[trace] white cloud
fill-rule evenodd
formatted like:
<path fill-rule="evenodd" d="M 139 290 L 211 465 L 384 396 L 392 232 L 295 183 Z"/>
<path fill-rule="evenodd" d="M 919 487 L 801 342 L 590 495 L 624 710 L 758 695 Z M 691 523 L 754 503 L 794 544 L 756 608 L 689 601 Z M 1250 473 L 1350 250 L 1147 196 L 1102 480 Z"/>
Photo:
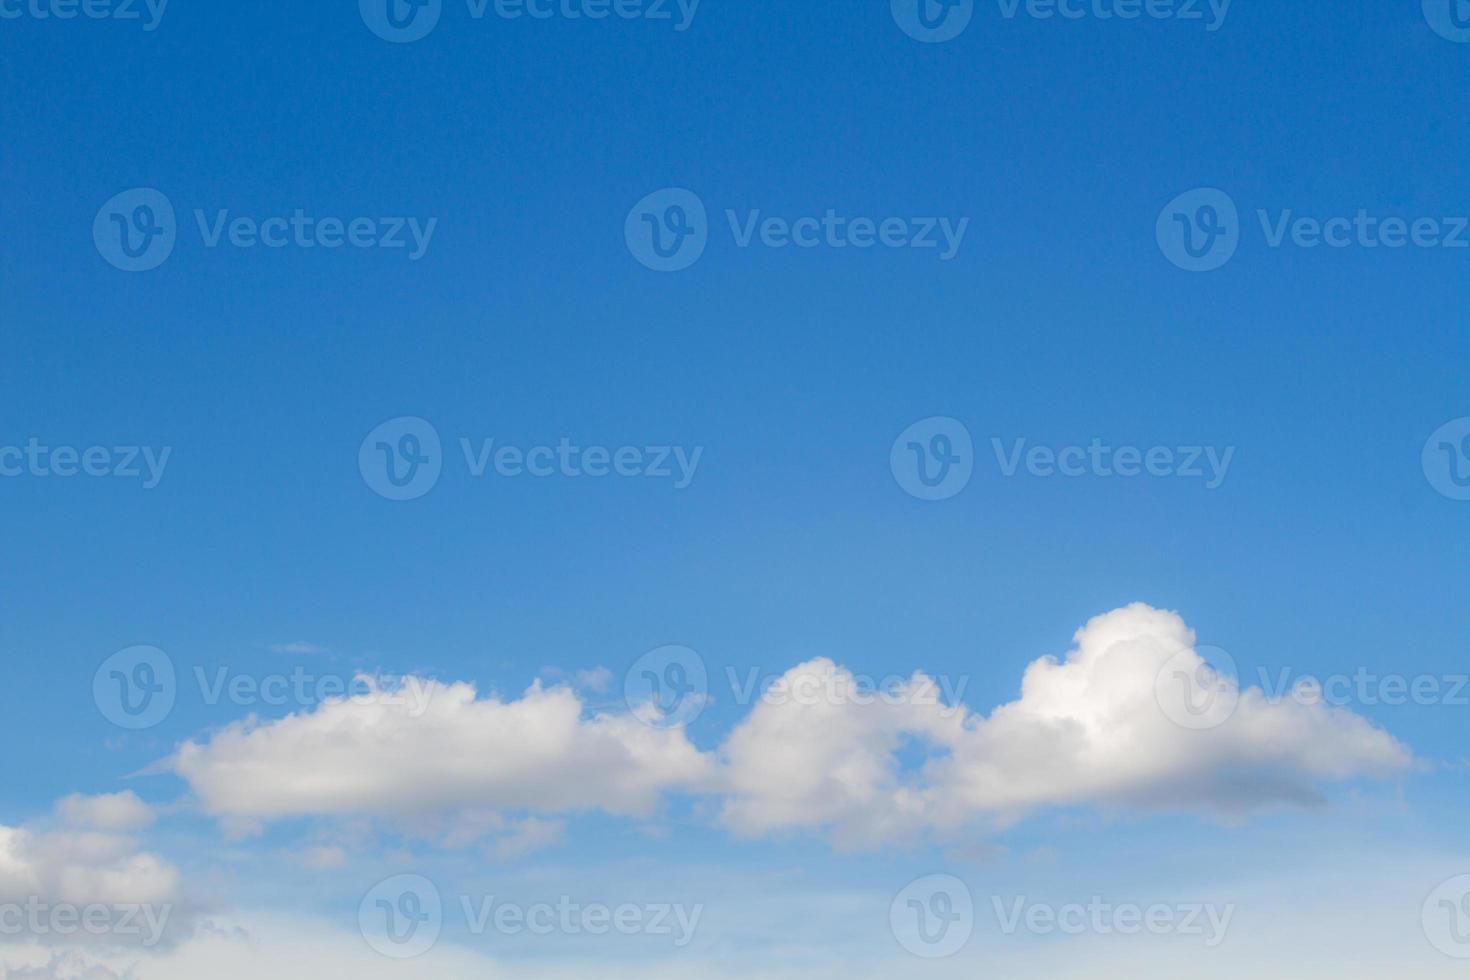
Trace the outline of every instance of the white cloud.
<path fill-rule="evenodd" d="M 572 688 L 534 685 L 518 700 L 481 699 L 472 686 L 405 679 L 425 697 L 411 707 L 390 696 L 337 700 L 272 723 L 247 720 L 180 748 L 171 762 L 210 813 L 237 830 L 295 816 L 388 818 L 452 847 L 488 839 L 487 853 L 510 854 L 557 839 L 559 824 L 515 826 L 502 814 L 556 815 L 595 809 L 618 815 L 648 816 L 668 792 L 718 793 L 725 825 L 743 837 L 799 830 L 829 833 L 840 848 L 868 847 L 925 833 L 1007 823 L 1044 806 L 1094 805 L 1210 811 L 1232 818 L 1264 805 L 1312 805 L 1332 781 L 1399 774 L 1413 761 L 1406 747 L 1349 710 L 1289 700 L 1271 704 L 1259 689 L 1231 689 L 1203 714 L 1213 726 L 1194 731 L 1169 720 L 1154 686 L 1165 665 L 1191 672 L 1202 664 L 1193 633 L 1177 614 L 1137 604 L 1096 617 L 1075 634 L 1075 647 L 1061 660 L 1045 656 L 1025 669 L 1020 698 L 985 715 L 941 701 L 937 684 L 919 672 L 885 698 L 864 691 L 848 670 L 823 657 L 790 669 L 777 687 L 791 697 L 761 699 L 713 756 L 699 752 L 681 731 L 649 727 L 627 714 L 589 714 Z"/>
<path fill-rule="evenodd" d="M 140 851 L 132 837 L 95 830 L 37 830 L 26 827 L 0 826 L 0 950 L 32 949 L 44 964 L 56 947 L 137 948 L 169 943 L 188 932 L 189 910 L 185 907 L 180 872 L 171 864 L 155 854 Z M 91 977 L 85 968 L 65 976 Z M 69 970 L 68 957 L 56 961 Z"/>
<path fill-rule="evenodd" d="M 471 684 L 422 681 L 423 702 L 413 706 L 397 698 L 370 697 L 328 701 L 312 711 L 271 722 L 246 721 L 233 724 L 203 741 L 184 743 L 172 759 L 172 768 L 187 781 L 209 814 L 237 821 L 265 821 L 296 816 L 382 816 L 410 823 L 461 810 L 511 810 L 553 814 L 596 809 L 619 815 L 647 816 L 655 810 L 665 789 L 698 784 L 708 776 L 710 763 L 680 732 L 652 729 L 628 715 L 584 714 L 583 704 L 571 689 L 533 686 L 517 701 L 481 698 Z"/>
<path fill-rule="evenodd" d="M 867 846 L 927 829 L 953 830 L 981 819 L 1008 821 L 1042 805 L 1094 804 L 1176 808 L 1237 815 L 1260 805 L 1315 803 L 1323 782 L 1400 773 L 1412 763 L 1408 749 L 1351 711 L 1289 700 L 1272 704 L 1259 689 L 1232 689 L 1209 709 L 1221 713 L 1215 726 L 1193 731 L 1175 724 L 1161 706 L 1154 683 L 1165 664 L 1191 671 L 1204 663 L 1194 649 L 1196 637 L 1177 614 L 1137 604 L 1096 617 L 1075 635 L 1075 647 L 1062 662 L 1046 656 L 1026 668 L 1020 700 L 996 708 L 989 717 L 949 710 L 931 698 L 917 696 L 863 704 L 845 696 L 812 702 L 760 703 L 727 740 L 722 753 L 726 763 L 724 820 L 735 831 L 752 835 L 791 829 L 828 827 L 839 845 Z M 791 669 L 787 684 L 820 684 L 824 690 L 850 690 L 851 674 L 822 658 Z M 920 766 L 904 768 L 898 760 L 905 747 L 931 756 Z M 917 674 L 909 683 L 910 694 L 932 683 Z"/>
<path fill-rule="evenodd" d="M 0 901 L 19 902 L 30 898 L 75 904 L 102 903 L 144 903 L 163 904 L 179 901 L 181 880 L 175 867 L 156 855 L 139 851 L 132 838 L 104 832 L 38 831 L 25 828 L 0 826 Z"/>
<path fill-rule="evenodd" d="M 121 832 L 137 830 L 152 824 L 155 818 L 153 810 L 130 790 L 117 793 L 91 796 L 73 794 L 59 801 L 56 806 L 57 815 L 69 826 Z"/>

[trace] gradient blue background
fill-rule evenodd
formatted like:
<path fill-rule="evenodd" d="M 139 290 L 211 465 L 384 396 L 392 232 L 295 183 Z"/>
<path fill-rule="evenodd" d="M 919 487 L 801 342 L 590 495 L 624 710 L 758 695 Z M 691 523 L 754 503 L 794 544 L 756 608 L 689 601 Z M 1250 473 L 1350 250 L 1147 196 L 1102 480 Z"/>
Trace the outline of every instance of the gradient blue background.
<path fill-rule="evenodd" d="M 390 46 L 367 32 L 353 4 L 223 5 L 174 2 L 157 33 L 111 22 L 0 23 L 0 224 L 0 443 L 172 445 L 173 459 L 157 491 L 113 480 L 0 479 L 0 733 L 0 821 L 20 822 L 66 792 L 110 790 L 182 739 L 237 716 L 185 696 L 167 724 L 122 739 L 91 704 L 91 673 L 110 652 L 139 642 L 162 646 L 184 667 L 416 670 L 516 694 L 546 667 L 621 669 L 652 646 L 686 643 L 712 666 L 777 670 L 819 654 L 876 676 L 919 669 L 971 678 L 966 700 L 981 711 L 1014 697 L 1027 661 L 1064 650 L 1087 617 L 1137 599 L 1174 609 L 1245 671 L 1465 673 L 1470 626 L 1465 567 L 1470 507 L 1436 495 L 1419 468 L 1423 440 L 1445 420 L 1468 414 L 1470 253 L 1265 248 L 1254 211 L 1431 216 L 1470 214 L 1459 164 L 1470 150 L 1462 96 L 1470 52 L 1431 33 L 1414 1 L 1356 5 L 1236 4 L 1223 31 L 1177 22 L 1005 21 L 987 4 L 957 41 L 921 46 L 896 29 L 886 3 L 703 2 L 691 31 L 642 22 L 472 21 L 452 2 L 436 32 L 417 44 Z M 650 481 L 470 480 L 456 456 L 459 436 L 515 442 L 704 445 L 706 456 L 689 491 Z M 439 217 L 429 254 L 202 249 L 189 211 L 246 213 Z M 1228 481 L 1000 479 L 989 439 L 1238 447 Z M 931 252 L 734 249 L 724 209 L 783 215 L 942 215 L 972 219 L 960 257 L 944 264 Z M 888 471 L 889 443 L 910 422 L 934 414 L 963 419 L 980 445 L 980 470 L 965 494 L 936 505 L 906 497 Z M 401 505 L 374 496 L 357 473 L 357 445 L 378 422 L 402 414 L 429 418 L 447 442 L 446 475 L 429 497 Z M 1227 189 L 1246 215 L 1245 242 L 1223 271 L 1190 276 L 1165 261 L 1153 239 L 1159 208 L 1198 185 Z M 168 264 L 144 276 L 115 271 L 93 249 L 91 223 L 101 202 L 132 186 L 156 186 L 180 209 L 182 240 Z M 691 271 L 660 277 L 634 262 L 622 239 L 632 203 L 665 185 L 700 193 L 716 223 L 708 253 Z M 1465 709 L 1362 707 L 1431 764 L 1464 758 Z M 1463 774 L 1441 771 L 1406 784 L 1416 814 L 1463 812 Z M 709 749 L 741 712 L 719 703 L 690 732 Z M 691 823 L 668 846 L 709 853 L 722 838 Z M 313 660 L 269 651 L 297 639 L 331 648 Z M 602 825 L 600 841 L 638 847 L 635 832 Z M 180 787 L 161 779 L 136 785 L 154 799 Z"/>

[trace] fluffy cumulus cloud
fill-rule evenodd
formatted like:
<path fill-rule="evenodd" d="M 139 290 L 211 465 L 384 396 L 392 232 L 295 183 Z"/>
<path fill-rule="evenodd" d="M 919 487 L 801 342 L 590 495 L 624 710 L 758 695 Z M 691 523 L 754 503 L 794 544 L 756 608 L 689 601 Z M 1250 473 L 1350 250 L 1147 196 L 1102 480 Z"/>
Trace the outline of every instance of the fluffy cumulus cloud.
<path fill-rule="evenodd" d="M 547 815 L 595 809 L 618 815 L 647 817 L 670 788 L 698 785 L 709 777 L 710 763 L 680 731 L 653 729 L 627 714 L 590 714 L 571 688 L 533 685 L 521 698 L 507 701 L 481 696 L 471 684 L 415 681 L 416 698 L 401 698 L 375 688 L 373 695 L 327 701 L 313 710 L 268 723 L 250 720 L 229 726 L 204 741 L 184 743 L 172 758 L 172 768 L 187 781 L 209 814 L 235 821 L 262 821 L 301 816 L 383 817 L 411 824 L 441 821 L 445 814 L 462 814 L 445 833 L 462 836 L 464 827 L 485 818 L 493 831 L 506 826 L 483 812 L 505 810 Z M 549 824 L 515 828 L 522 839 L 555 836 Z"/>
<path fill-rule="evenodd" d="M 96 830 L 125 832 L 141 829 L 153 823 L 155 818 L 154 811 L 131 790 L 117 793 L 89 796 L 78 794 L 70 795 L 57 803 L 56 810 L 59 817 L 68 825 Z"/>
<path fill-rule="evenodd" d="M 877 697 L 834 661 L 819 658 L 792 668 L 752 709 L 715 752 L 701 753 L 682 732 L 649 727 L 628 714 L 589 713 L 572 688 L 534 686 L 516 701 L 480 697 L 471 685 L 413 681 L 422 704 L 386 697 L 334 701 L 279 721 L 244 721 L 179 749 L 171 763 L 210 813 L 227 821 L 265 821 L 296 816 L 387 817 L 416 822 L 451 847 L 499 834 L 502 857 L 557 840 L 563 827 L 535 818 L 591 809 L 646 817 L 668 793 L 715 794 L 723 824 L 742 837 L 800 830 L 828 834 L 839 847 L 862 848 L 929 832 L 944 834 L 1012 821 L 1039 807 L 1085 804 L 1212 811 L 1232 817 L 1264 805 L 1312 805 L 1331 781 L 1398 774 L 1412 763 L 1407 748 L 1351 711 L 1288 699 L 1272 703 L 1259 689 L 1241 690 L 1233 679 L 1210 677 L 1192 632 L 1177 614 L 1137 604 L 1096 617 L 1075 634 L 1075 646 L 1062 658 L 1044 657 L 1025 668 L 1019 699 L 984 714 L 940 698 L 940 686 L 920 672 Z M 529 814 L 531 822 L 516 824 L 502 813 Z"/>
<path fill-rule="evenodd" d="M 825 659 L 795 666 L 782 681 L 788 687 L 835 692 L 836 696 L 760 702 L 724 746 L 727 825 L 747 835 L 815 826 L 831 830 L 838 843 L 861 847 L 925 829 L 953 830 L 981 819 L 1008 821 L 1041 806 L 1091 804 L 1210 810 L 1229 816 L 1269 804 L 1308 804 L 1321 800 L 1320 784 L 1363 775 L 1384 777 L 1407 769 L 1412 756 L 1398 741 L 1348 710 L 1290 700 L 1269 701 L 1259 689 L 1241 690 L 1229 674 L 1212 674 L 1195 645 L 1195 635 L 1177 614 L 1137 604 L 1096 617 L 1075 634 L 1075 647 L 1062 659 L 1043 657 L 1025 669 L 1020 699 L 997 708 L 987 717 L 937 701 L 933 682 L 919 674 L 887 698 L 855 697 L 853 676 Z"/>
<path fill-rule="evenodd" d="M 140 850 L 134 838 L 104 831 L 0 826 L 0 947 L 42 950 L 59 946 L 120 947 L 160 946 L 185 931 L 184 899 L 180 872 L 161 856 Z"/>

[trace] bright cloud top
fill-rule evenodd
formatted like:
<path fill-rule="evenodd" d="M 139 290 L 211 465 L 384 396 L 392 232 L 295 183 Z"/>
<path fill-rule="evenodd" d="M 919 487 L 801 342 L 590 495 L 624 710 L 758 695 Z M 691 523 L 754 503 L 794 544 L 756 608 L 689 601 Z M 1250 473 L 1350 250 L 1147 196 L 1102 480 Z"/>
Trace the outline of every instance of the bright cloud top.
<path fill-rule="evenodd" d="M 839 844 L 874 845 L 896 833 L 954 829 L 980 818 L 1008 821 L 1040 806 L 1093 804 L 1200 809 L 1234 814 L 1268 804 L 1308 804 L 1320 800 L 1319 783 L 1362 775 L 1386 776 L 1408 768 L 1412 757 L 1403 745 L 1351 711 L 1289 700 L 1270 703 L 1259 689 L 1240 691 L 1232 678 L 1218 678 L 1225 691 L 1195 709 L 1206 713 L 1196 730 L 1177 724 L 1187 689 L 1178 687 L 1179 706 L 1169 704 L 1171 685 L 1157 683 L 1162 675 L 1200 676 L 1204 661 L 1195 650 L 1195 635 L 1177 614 L 1137 604 L 1096 617 L 1075 634 L 1075 646 L 1062 661 L 1046 656 L 1026 668 L 1020 700 L 996 708 L 989 717 L 947 708 L 928 697 L 864 704 L 839 698 L 823 704 L 761 703 L 733 733 L 724 748 L 730 792 L 723 818 L 736 831 L 753 835 L 799 827 L 829 827 Z M 815 673 L 826 687 L 852 685 L 851 675 L 827 660 L 815 660 L 788 671 L 788 684 Z M 923 751 L 928 761 L 905 770 L 898 761 L 902 750 Z M 933 682 L 917 674 L 909 684 L 916 693 Z"/>
<path fill-rule="evenodd" d="M 421 682 L 430 695 L 419 712 L 392 698 L 340 700 L 276 722 L 238 722 L 203 742 L 185 743 L 171 762 L 211 813 L 227 820 L 267 820 L 295 816 L 383 816 L 433 821 L 459 811 L 563 813 L 594 808 L 620 815 L 647 816 L 667 792 L 717 793 L 723 823 L 742 837 L 801 830 L 828 833 L 840 847 L 864 847 L 901 837 L 1015 820 L 1037 807 L 1086 804 L 1205 810 L 1233 816 L 1263 805 L 1315 803 L 1327 782 L 1400 773 L 1413 761 L 1406 747 L 1350 710 L 1289 700 L 1271 703 L 1259 689 L 1239 690 L 1232 679 L 1218 701 L 1206 703 L 1198 729 L 1177 724 L 1157 679 L 1168 670 L 1194 677 L 1203 663 L 1192 632 L 1177 614 L 1137 604 L 1096 617 L 1075 634 L 1075 647 L 1062 660 L 1045 656 L 1025 669 L 1020 698 L 983 716 L 961 705 L 944 705 L 932 680 L 916 673 L 894 697 L 862 697 L 852 673 L 828 659 L 793 666 L 782 688 L 824 691 L 823 698 L 762 698 L 715 753 L 702 753 L 679 731 L 650 728 L 628 714 L 588 714 L 572 689 L 534 686 L 518 700 L 481 699 L 471 685 Z"/>

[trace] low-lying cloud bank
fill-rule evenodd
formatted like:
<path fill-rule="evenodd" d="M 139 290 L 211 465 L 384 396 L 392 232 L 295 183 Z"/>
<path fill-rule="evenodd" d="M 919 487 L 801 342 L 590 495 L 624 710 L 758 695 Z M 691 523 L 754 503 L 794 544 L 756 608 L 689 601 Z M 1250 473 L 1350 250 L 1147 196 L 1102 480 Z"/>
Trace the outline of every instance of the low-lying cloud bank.
<path fill-rule="evenodd" d="M 1086 805 L 1193 810 L 1236 816 L 1265 805 L 1307 805 L 1320 800 L 1324 784 L 1360 777 L 1388 777 L 1407 770 L 1413 757 L 1400 742 L 1349 710 L 1291 700 L 1271 703 L 1259 689 L 1239 690 L 1228 677 L 1205 703 L 1172 705 L 1161 675 L 1196 676 L 1203 665 L 1193 633 L 1177 614 L 1137 604 L 1098 616 L 1076 633 L 1074 648 L 1061 659 L 1043 657 L 1025 669 L 1020 698 L 985 715 L 926 696 L 935 684 L 918 673 L 907 684 L 914 697 L 853 698 L 855 680 L 848 670 L 822 657 L 791 668 L 785 682 L 838 693 L 834 698 L 761 700 L 715 752 L 701 752 L 681 730 L 648 726 L 629 713 L 591 713 L 571 688 L 532 686 L 520 699 L 481 698 L 472 685 L 420 681 L 430 696 L 421 713 L 392 698 L 337 700 L 275 722 L 244 721 L 181 747 L 170 762 L 209 813 L 229 823 L 262 823 L 292 817 L 368 817 L 441 825 L 468 814 L 493 827 L 500 812 L 542 817 L 588 810 L 647 818 L 670 793 L 714 795 L 724 824 L 742 837 L 794 831 L 826 833 L 840 847 L 865 847 L 907 836 L 1013 821 L 1040 807 Z"/>
<path fill-rule="evenodd" d="M 16 943 L 45 947 L 84 945 L 97 948 L 149 948 L 167 945 L 189 930 L 180 872 L 161 856 L 141 850 L 135 839 L 116 830 L 147 823 L 149 810 L 134 794 L 95 797 L 71 796 L 56 807 L 67 828 L 0 826 L 0 946 Z"/>

